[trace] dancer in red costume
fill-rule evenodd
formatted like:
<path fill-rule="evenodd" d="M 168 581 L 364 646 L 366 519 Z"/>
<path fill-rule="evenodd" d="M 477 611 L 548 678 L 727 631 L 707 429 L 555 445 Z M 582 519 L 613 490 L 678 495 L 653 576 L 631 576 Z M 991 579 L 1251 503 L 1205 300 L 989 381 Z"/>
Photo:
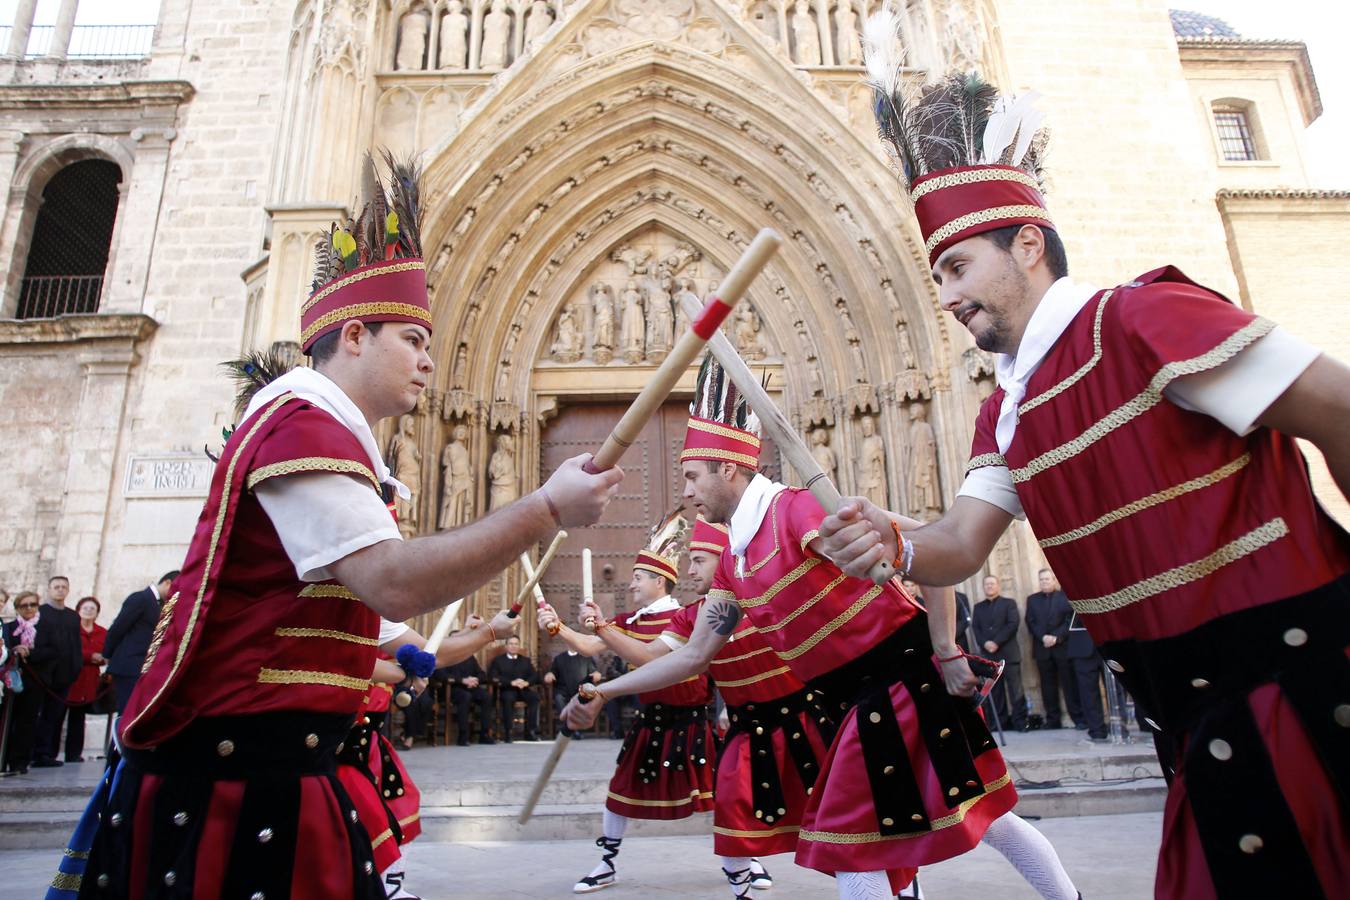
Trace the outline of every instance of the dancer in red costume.
<path fill-rule="evenodd" d="M 428 352 L 431 318 L 418 242 L 417 173 L 413 166 L 395 165 L 388 196 L 371 167 L 366 182 L 372 190 L 359 217 L 320 244 L 314 294 L 301 306 L 301 343 L 315 367 L 294 369 L 257 391 L 218 459 L 204 510 L 119 729 L 121 760 L 113 759 L 52 881 L 54 897 L 284 897 L 319 900 L 385 897 L 372 856 L 371 842 L 336 775 L 335 752 L 360 708 L 375 662 L 380 616 L 397 621 L 442 607 L 447 585 L 470 592 L 560 529 L 597 521 L 623 473 L 616 469 L 594 476 L 583 471 L 584 456 L 569 460 L 541 488 L 485 519 L 454 530 L 404 541 L 386 509 L 389 493 L 408 491 L 389 475 L 371 431 L 382 419 L 411 410 L 434 372 Z"/>
<path fill-rule="evenodd" d="M 1104 291 L 1069 280 L 1067 259 L 1039 189 L 1041 137 L 1024 101 L 1007 102 L 965 76 L 953 76 L 915 99 L 903 95 L 896 74 L 878 96 L 879 119 L 901 155 L 942 303 L 996 359 L 999 387 L 980 409 L 965 483 L 943 519 L 926 526 L 854 498 L 821 524 L 821 550 L 848 573 L 861 574 L 879 559 L 895 559 L 922 581 L 950 584 L 974 574 L 1014 517 L 1030 523 L 1079 619 L 1146 714 L 1170 783 L 1155 892 L 1165 898 L 1344 896 L 1350 867 L 1350 539 L 1315 501 L 1295 438 L 1305 438 L 1321 449 L 1342 492 L 1350 487 L 1350 369 L 1167 266 Z M 926 115 L 959 97 L 978 97 L 967 132 L 984 136 L 973 148 L 924 131 L 948 120 Z M 969 692 L 970 673 L 958 658 L 943 668 L 952 691 Z"/>

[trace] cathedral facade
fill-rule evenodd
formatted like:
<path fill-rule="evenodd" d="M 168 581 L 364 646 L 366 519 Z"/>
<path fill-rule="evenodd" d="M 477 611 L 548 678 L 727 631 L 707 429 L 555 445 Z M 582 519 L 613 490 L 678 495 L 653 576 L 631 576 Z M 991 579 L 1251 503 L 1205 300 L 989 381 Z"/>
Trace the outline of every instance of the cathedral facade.
<path fill-rule="evenodd" d="M 0 513 L 0 585 L 14 591 L 66 573 L 77 591 L 115 600 L 181 561 L 212 472 L 206 453 L 232 424 L 232 387 L 216 364 L 249 349 L 296 341 L 317 239 L 353 205 L 364 154 L 378 148 L 421 157 L 436 374 L 421 404 L 380 436 L 390 464 L 415 495 L 399 512 L 407 535 L 456 526 L 532 490 L 560 459 L 597 446 L 684 327 L 678 301 L 711 292 L 759 227 L 774 226 L 787 240 L 726 329 L 842 487 L 923 519 L 939 516 L 961 485 L 977 405 L 993 388 L 993 363 L 941 309 L 904 193 L 875 137 L 857 33 L 876 0 L 268 0 L 221 4 L 166 0 L 144 53 L 102 58 L 53 45 L 36 56 L 14 38 L 0 70 L 0 182 L 7 186 L 0 255 L 6 266 L 0 325 L 0 444 L 16 481 Z M 1154 2 L 908 0 L 901 39 L 916 82 L 951 68 L 978 69 L 1006 91 L 1038 90 L 1052 135 L 1050 207 L 1077 279 L 1109 286 L 1166 263 L 1325 344 L 1329 330 L 1306 321 L 1305 298 L 1277 274 L 1304 251 L 1300 234 L 1350 222 L 1346 192 L 1312 190 L 1301 157 L 1302 132 L 1321 106 L 1302 44 L 1248 40 Z M 622 463 L 630 474 L 607 522 L 569 540 L 546 587 L 561 610 L 577 601 L 580 547 L 596 550 L 600 598 L 622 607 L 628 568 L 648 526 L 677 501 L 674 462 L 694 372 Z M 1016 525 L 988 563 L 1011 595 L 1025 596 L 1042 561 L 1033 534 Z M 106 251 L 63 271 L 63 250 L 90 240 L 56 221 L 61 209 L 85 210 L 96 184 L 106 197 Z M 512 571 L 474 598 L 475 609 L 497 608 L 522 580 Z M 1345 263 L 1307 275 L 1328 289 L 1345 276 Z M 767 453 L 770 474 L 792 482 L 795 473 Z"/>

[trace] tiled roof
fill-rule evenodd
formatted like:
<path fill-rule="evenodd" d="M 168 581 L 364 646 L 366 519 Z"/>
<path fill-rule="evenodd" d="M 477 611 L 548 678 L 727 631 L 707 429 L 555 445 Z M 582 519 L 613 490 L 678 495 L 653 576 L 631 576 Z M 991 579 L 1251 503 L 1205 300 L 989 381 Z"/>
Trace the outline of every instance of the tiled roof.
<path fill-rule="evenodd" d="M 1223 37 L 1236 38 L 1241 36 L 1233 27 L 1221 19 L 1191 11 L 1172 9 L 1169 13 L 1174 33 L 1179 37 Z"/>

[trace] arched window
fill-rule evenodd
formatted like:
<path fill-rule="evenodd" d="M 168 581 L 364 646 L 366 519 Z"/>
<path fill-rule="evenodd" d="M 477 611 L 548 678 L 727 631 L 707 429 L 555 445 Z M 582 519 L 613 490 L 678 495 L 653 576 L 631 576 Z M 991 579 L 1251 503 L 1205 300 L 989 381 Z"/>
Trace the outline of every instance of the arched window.
<path fill-rule="evenodd" d="M 93 313 L 98 309 L 119 201 L 120 166 L 102 159 L 88 159 L 69 164 L 55 174 L 44 189 L 29 248 L 17 311 L 17 318 L 42 318 L 73 313 Z"/>

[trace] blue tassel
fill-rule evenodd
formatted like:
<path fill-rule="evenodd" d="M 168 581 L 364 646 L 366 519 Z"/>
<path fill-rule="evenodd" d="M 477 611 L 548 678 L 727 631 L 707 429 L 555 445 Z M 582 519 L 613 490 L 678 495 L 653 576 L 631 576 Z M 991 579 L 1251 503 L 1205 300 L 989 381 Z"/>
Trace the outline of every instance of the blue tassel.
<path fill-rule="evenodd" d="M 399 647 L 395 657 L 398 664 L 408 673 L 413 676 L 425 678 L 430 676 L 436 669 L 436 659 L 434 654 L 424 652 L 413 644 L 405 644 Z"/>

